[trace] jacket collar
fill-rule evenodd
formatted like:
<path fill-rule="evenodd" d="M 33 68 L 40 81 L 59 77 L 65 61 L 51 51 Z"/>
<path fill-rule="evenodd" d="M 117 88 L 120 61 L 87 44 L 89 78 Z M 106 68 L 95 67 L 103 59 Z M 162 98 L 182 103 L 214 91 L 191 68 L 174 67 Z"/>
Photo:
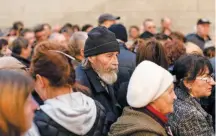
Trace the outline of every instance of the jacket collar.
<path fill-rule="evenodd" d="M 95 90 L 95 92 L 99 93 L 102 92 L 107 92 L 105 88 L 105 86 L 106 86 L 108 85 L 104 85 L 106 84 L 101 80 L 97 74 L 92 68 L 87 68 L 89 69 L 85 69 L 86 74 L 91 84 Z"/>
<path fill-rule="evenodd" d="M 178 99 L 184 101 L 192 106 L 193 106 L 201 113 L 206 117 L 208 115 L 207 113 L 201 106 L 198 98 L 195 98 L 190 95 L 185 87 L 184 88 L 182 84 L 180 87 L 176 87 L 175 89 L 175 93 Z"/>
<path fill-rule="evenodd" d="M 203 41 L 207 41 L 205 40 L 200 36 L 197 34 L 196 33 L 196 37 L 201 40 Z M 212 39 L 208 36 L 207 35 L 209 41 L 210 40 Z"/>

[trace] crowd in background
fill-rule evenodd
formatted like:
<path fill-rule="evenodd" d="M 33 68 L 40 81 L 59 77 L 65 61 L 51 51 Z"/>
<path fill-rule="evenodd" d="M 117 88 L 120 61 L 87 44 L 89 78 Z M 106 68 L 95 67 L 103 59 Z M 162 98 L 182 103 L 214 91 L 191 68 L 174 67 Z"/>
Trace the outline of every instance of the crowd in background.
<path fill-rule="evenodd" d="M 0 31 L 0 135 L 36 135 L 40 136 L 95 135 L 119 135 L 123 136 L 152 135 L 192 136 L 199 135 L 215 135 L 215 44 L 210 37 L 211 23 L 208 19 L 203 18 L 197 19 L 196 31 L 185 35 L 181 31 L 172 29 L 172 20 L 167 17 L 161 18 L 161 26 L 156 26 L 154 20 L 150 18 L 146 18 L 143 23 L 143 31 L 136 25 L 130 26 L 127 30 L 124 24 L 119 24 L 120 17 L 107 13 L 101 14 L 98 18 L 98 26 L 87 24 L 81 27 L 70 23 L 67 23 L 62 26 L 57 25 L 53 26 L 47 23 L 38 24 L 33 28 L 26 28 L 24 22 L 20 21 L 14 22 L 11 28 Z"/>

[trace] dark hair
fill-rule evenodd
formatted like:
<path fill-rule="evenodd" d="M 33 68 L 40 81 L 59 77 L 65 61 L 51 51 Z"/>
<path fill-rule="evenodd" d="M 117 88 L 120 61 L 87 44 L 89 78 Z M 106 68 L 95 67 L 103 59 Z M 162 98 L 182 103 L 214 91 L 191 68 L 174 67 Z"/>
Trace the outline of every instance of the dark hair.
<path fill-rule="evenodd" d="M 184 34 L 178 31 L 174 31 L 176 32 L 171 32 L 170 36 L 172 39 L 176 39 L 182 41 L 184 44 L 186 42 L 186 38 L 185 38 Z"/>
<path fill-rule="evenodd" d="M 172 40 L 172 38 L 168 36 L 163 33 L 157 33 L 154 37 L 158 40 L 168 40 L 168 39 Z"/>
<path fill-rule="evenodd" d="M 23 29 L 20 33 L 20 36 L 24 37 L 26 33 L 31 32 L 35 32 L 33 30 L 27 28 Z"/>
<path fill-rule="evenodd" d="M 11 27 L 15 30 L 19 30 L 24 27 L 24 25 L 21 21 L 17 21 L 13 23 L 13 27 Z"/>
<path fill-rule="evenodd" d="M 51 86 L 55 87 L 59 87 L 67 85 L 73 85 L 75 81 L 75 73 L 71 63 L 69 63 L 69 59 L 64 55 L 60 53 L 57 53 L 49 50 L 57 50 L 61 51 L 65 53 L 69 53 L 68 52 L 62 45 L 50 41 L 47 41 L 43 42 L 39 43 L 41 44 L 36 45 L 32 59 L 32 61 L 30 71 L 34 77 L 37 74 L 42 75 L 40 76 L 46 77 L 49 81 Z"/>
<path fill-rule="evenodd" d="M 137 65 L 142 62 L 142 61 L 147 60 L 151 61 L 166 69 L 168 69 L 168 63 L 167 58 L 165 54 L 165 52 L 162 45 L 161 45 L 159 41 L 158 41 L 153 38 L 154 39 L 150 39 L 145 42 L 140 42 L 140 45 L 139 43 L 136 55 L 136 65 Z"/>
<path fill-rule="evenodd" d="M 76 28 L 79 32 L 80 31 L 80 27 L 77 25 L 73 25 L 72 28 L 73 32 Z"/>
<path fill-rule="evenodd" d="M 90 24 L 86 24 L 82 27 L 81 31 L 85 31 L 84 32 L 89 28 L 94 26 Z"/>
<path fill-rule="evenodd" d="M 34 27 L 34 32 L 36 33 L 40 32 L 44 30 L 44 26 L 43 28 L 44 25 L 42 24 L 40 24 Z"/>
<path fill-rule="evenodd" d="M 209 69 L 209 74 L 210 76 L 213 72 L 213 69 L 210 62 L 207 58 L 200 55 L 190 54 L 186 54 L 182 56 L 175 62 L 173 70 L 173 74 L 176 76 L 177 84 L 179 84 L 182 79 L 189 81 L 191 81 L 195 80 L 197 76 L 202 75 L 204 74 L 206 67 Z"/>
<path fill-rule="evenodd" d="M 19 55 L 21 54 L 22 48 L 26 49 L 28 46 L 28 42 L 25 38 L 21 37 L 19 37 L 13 41 L 12 46 L 12 52 Z"/>
<path fill-rule="evenodd" d="M 69 33 L 70 31 L 71 29 L 72 31 L 72 28 L 67 26 L 63 26 L 60 30 L 59 33 L 65 33 L 63 32 Z"/>
<path fill-rule="evenodd" d="M 0 49 L 1 51 L 2 47 L 8 45 L 8 41 L 5 39 L 0 39 Z"/>
<path fill-rule="evenodd" d="M 181 41 L 177 40 L 172 40 L 174 41 L 169 41 L 167 42 L 163 45 L 166 53 L 169 64 L 170 65 L 171 65 L 181 56 L 185 54 L 186 54 L 186 48 L 185 48 L 183 43 Z"/>
<path fill-rule="evenodd" d="M 64 46 L 59 43 L 57 43 L 50 41 L 46 41 L 39 43 L 35 48 L 31 63 L 30 72 L 35 79 L 36 75 L 37 74 L 38 74 L 48 79 L 50 83 L 50 86 L 55 87 L 69 86 L 73 86 L 73 89 L 81 91 L 85 93 L 86 94 L 88 94 L 89 89 L 88 88 L 77 83 L 75 83 L 75 71 L 70 59 L 61 53 L 59 53 L 52 50 L 55 50 L 60 51 L 64 53 L 69 54 L 69 51 Z"/>
<path fill-rule="evenodd" d="M 66 23 L 63 27 L 67 27 L 72 28 L 74 26 L 70 23 Z"/>
<path fill-rule="evenodd" d="M 203 52 L 206 57 L 211 58 L 215 57 L 215 47 L 209 47 L 205 49 L 204 50 Z"/>

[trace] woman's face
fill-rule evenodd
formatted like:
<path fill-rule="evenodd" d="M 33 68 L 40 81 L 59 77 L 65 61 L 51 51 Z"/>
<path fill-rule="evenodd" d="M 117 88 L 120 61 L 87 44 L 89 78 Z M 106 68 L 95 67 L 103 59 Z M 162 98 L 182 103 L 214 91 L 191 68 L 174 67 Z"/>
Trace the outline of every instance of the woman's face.
<path fill-rule="evenodd" d="M 26 128 L 27 131 L 31 126 L 34 116 L 34 112 L 38 107 L 38 105 L 35 101 L 31 95 L 32 94 L 30 94 L 27 99 L 25 103 L 24 110 L 24 112 L 26 120 L 26 126 L 27 130 Z"/>
<path fill-rule="evenodd" d="M 173 108 L 174 100 L 177 98 L 174 92 L 174 85 L 172 84 L 160 97 L 151 103 L 151 105 L 155 108 L 160 112 L 165 115 L 169 113 L 172 113 L 174 109 Z"/>
<path fill-rule="evenodd" d="M 207 97 L 211 95 L 212 87 L 212 86 L 216 84 L 215 83 L 214 79 L 211 76 L 211 74 L 209 74 L 209 71 L 206 67 L 205 72 L 203 75 L 197 76 L 195 80 L 187 87 L 192 95 L 193 96 L 198 98 L 203 97 Z"/>

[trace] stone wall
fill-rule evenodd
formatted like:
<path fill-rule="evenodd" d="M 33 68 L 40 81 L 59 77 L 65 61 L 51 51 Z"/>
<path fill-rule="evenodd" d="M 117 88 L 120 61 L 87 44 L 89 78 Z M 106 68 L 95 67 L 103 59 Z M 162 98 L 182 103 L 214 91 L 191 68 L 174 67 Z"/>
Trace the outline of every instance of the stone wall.
<path fill-rule="evenodd" d="M 209 19 L 212 23 L 211 35 L 215 38 L 214 34 L 215 26 L 215 0 L 0 0 L 1 4 L 0 13 L 0 28 L 9 27 L 15 21 L 20 20 L 24 22 L 26 26 L 31 27 L 39 23 L 46 22 L 52 25 L 59 24 L 63 24 L 66 22 L 70 22 L 73 24 L 77 24 L 82 25 L 88 23 L 95 25 L 97 25 L 97 20 L 98 16 L 102 13 L 110 13 L 121 16 L 120 22 L 128 27 L 131 25 L 136 25 L 140 26 L 145 18 L 153 18 L 158 26 L 160 25 L 160 21 L 161 17 L 167 16 L 171 18 L 173 22 L 173 29 L 181 31 L 186 34 L 194 31 L 195 25 L 198 18 L 205 17 Z"/>

